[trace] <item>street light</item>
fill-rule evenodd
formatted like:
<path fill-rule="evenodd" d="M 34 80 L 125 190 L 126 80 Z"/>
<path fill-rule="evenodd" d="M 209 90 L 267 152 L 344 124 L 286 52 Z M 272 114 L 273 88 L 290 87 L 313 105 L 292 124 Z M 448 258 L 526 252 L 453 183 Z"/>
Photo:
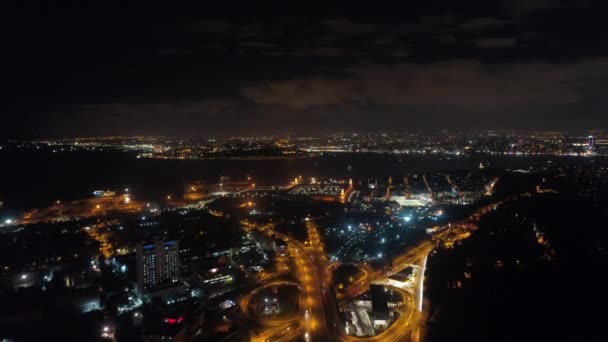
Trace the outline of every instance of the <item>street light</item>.
<path fill-rule="evenodd" d="M 104 325 L 102 329 L 101 337 L 107 339 L 114 339 L 114 333 L 113 328 L 109 325 Z"/>

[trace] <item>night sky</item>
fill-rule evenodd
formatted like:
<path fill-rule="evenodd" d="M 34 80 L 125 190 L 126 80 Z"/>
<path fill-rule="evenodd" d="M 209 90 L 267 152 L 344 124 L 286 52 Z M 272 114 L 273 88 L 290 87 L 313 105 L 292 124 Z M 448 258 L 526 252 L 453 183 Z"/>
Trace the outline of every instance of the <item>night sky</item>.
<path fill-rule="evenodd" d="M 221 8 L 202 1 L 199 7 L 155 7 L 147 2 L 132 6 L 108 4 L 61 6 L 36 2 L 5 10 L 4 72 L 3 79 L 5 95 L 0 134 L 11 137 L 86 136 L 114 134 L 213 135 L 280 133 L 304 134 L 346 131 L 398 131 L 483 128 L 550 129 L 578 130 L 608 127 L 608 5 L 606 1 L 565 1 L 553 0 L 469 2 L 468 1 L 403 1 L 402 7 L 390 7 L 371 1 L 359 7 L 347 1 L 334 6 L 279 7 L 267 2 L 224 2 Z"/>

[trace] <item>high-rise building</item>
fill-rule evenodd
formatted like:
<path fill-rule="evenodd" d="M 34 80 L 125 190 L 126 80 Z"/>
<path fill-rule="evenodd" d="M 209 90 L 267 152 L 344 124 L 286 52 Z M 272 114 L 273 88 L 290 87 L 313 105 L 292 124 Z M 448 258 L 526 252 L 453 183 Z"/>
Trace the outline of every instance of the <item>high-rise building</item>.
<path fill-rule="evenodd" d="M 158 240 L 151 244 L 138 244 L 136 251 L 137 261 L 137 271 L 138 289 L 140 293 L 147 289 L 151 288 L 157 285 L 165 283 L 174 283 L 179 281 L 180 272 L 179 249 L 178 241 L 168 241 Z"/>

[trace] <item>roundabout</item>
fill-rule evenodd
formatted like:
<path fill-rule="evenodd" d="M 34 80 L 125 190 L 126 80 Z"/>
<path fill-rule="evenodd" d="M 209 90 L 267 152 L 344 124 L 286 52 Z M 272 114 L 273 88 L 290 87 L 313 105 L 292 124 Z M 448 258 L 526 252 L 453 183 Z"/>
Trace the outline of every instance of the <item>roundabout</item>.
<path fill-rule="evenodd" d="M 298 322 L 299 295 L 300 288 L 299 283 L 283 281 L 277 281 L 260 286 L 241 298 L 239 304 L 242 312 L 251 320 L 263 326 L 270 327 L 276 327 L 291 323 Z"/>

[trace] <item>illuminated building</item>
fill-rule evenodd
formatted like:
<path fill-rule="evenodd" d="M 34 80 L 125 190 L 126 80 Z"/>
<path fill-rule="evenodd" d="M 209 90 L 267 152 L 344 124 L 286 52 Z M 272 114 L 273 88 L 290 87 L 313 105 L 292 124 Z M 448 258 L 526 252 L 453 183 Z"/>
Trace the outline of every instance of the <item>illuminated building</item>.
<path fill-rule="evenodd" d="M 225 267 L 220 268 L 213 268 L 204 272 L 206 273 L 199 274 L 199 282 L 202 287 L 206 287 L 214 285 L 228 283 L 232 282 L 233 278 L 229 268 Z"/>
<path fill-rule="evenodd" d="M 164 241 L 160 240 L 148 245 L 138 244 L 136 251 L 137 261 L 138 291 L 142 292 L 157 285 L 165 283 L 174 283 L 178 281 L 180 273 L 179 248 L 177 241 Z"/>
<path fill-rule="evenodd" d="M 97 190 L 93 192 L 93 195 L 96 197 L 111 197 L 116 196 L 116 192 L 115 191 L 103 190 Z"/>

